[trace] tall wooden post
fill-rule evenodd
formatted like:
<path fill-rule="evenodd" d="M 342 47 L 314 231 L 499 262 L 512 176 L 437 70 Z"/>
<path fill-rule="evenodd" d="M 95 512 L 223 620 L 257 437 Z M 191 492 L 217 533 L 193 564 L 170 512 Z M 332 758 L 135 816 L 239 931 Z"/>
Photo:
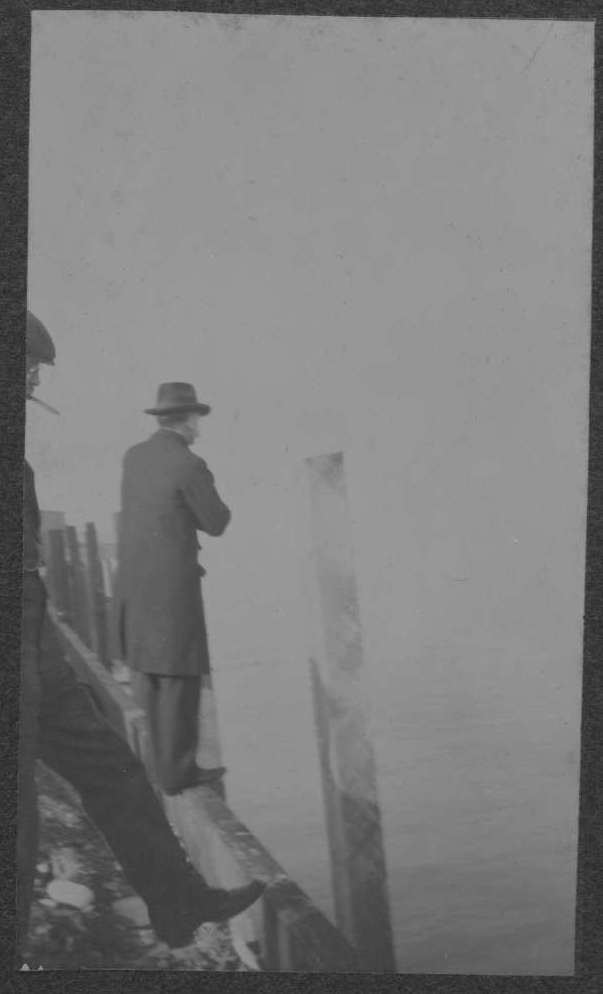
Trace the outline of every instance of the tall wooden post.
<path fill-rule="evenodd" d="M 110 668 L 108 644 L 107 608 L 102 565 L 100 560 L 96 530 L 94 523 L 86 523 L 86 544 L 88 571 L 94 619 L 94 648 L 99 659 L 105 667 Z"/>
<path fill-rule="evenodd" d="M 67 622 L 71 622 L 71 609 L 68 567 L 65 554 L 64 533 L 62 529 L 51 529 L 48 533 L 48 582 L 51 599 L 59 615 Z"/>
<path fill-rule="evenodd" d="M 373 750 L 367 730 L 366 700 L 363 685 L 364 666 L 361 625 L 352 553 L 351 529 L 342 452 L 306 459 L 312 511 L 313 553 L 324 634 L 324 654 L 311 662 L 311 670 L 331 861 L 337 925 L 358 951 L 364 969 L 373 972 L 394 972 L 396 967 L 387 888 L 385 861 Z"/>
<path fill-rule="evenodd" d="M 109 645 L 111 658 L 115 660 L 122 660 L 124 654 L 120 632 L 120 609 L 121 609 L 119 588 L 120 576 L 119 549 L 119 540 L 121 512 L 113 512 L 112 516 L 114 536 L 114 548 L 115 556 L 113 565 L 109 567 L 111 571 L 111 598 L 108 606 L 109 622 Z"/>
<path fill-rule="evenodd" d="M 69 554 L 72 583 L 72 623 L 78 635 L 87 646 L 91 648 L 91 639 L 89 610 L 85 572 L 81 556 L 76 528 L 72 526 L 67 526 L 66 531 L 67 544 Z"/>
<path fill-rule="evenodd" d="M 50 547 L 49 532 L 52 530 L 58 531 L 65 528 L 65 513 L 61 511 L 40 510 L 40 533 L 42 548 L 42 556 L 45 563 L 49 565 L 50 557 Z"/>
<path fill-rule="evenodd" d="M 106 563 L 110 585 L 110 596 L 107 601 L 108 627 L 109 653 L 111 660 L 121 660 L 123 654 L 119 636 L 119 613 L 118 574 L 116 569 L 110 563 Z"/>

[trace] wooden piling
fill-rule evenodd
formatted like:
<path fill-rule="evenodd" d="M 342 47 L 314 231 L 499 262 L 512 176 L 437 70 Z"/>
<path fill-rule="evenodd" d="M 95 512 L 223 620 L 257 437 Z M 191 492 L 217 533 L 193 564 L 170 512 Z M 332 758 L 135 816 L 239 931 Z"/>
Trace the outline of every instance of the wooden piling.
<path fill-rule="evenodd" d="M 42 549 L 42 557 L 45 564 L 49 565 L 50 555 L 49 531 L 53 530 L 61 530 L 65 528 L 65 513 L 61 511 L 45 510 L 40 510 L 40 534 Z"/>
<path fill-rule="evenodd" d="M 100 661 L 106 668 L 110 668 L 107 614 L 107 606 L 102 565 L 100 559 L 96 529 L 94 523 L 86 523 L 86 545 L 89 586 L 93 608 L 93 635 L 94 649 Z"/>
<path fill-rule="evenodd" d="M 120 633 L 120 603 L 118 589 L 117 574 L 113 573 L 112 595 L 107 605 L 108 617 L 109 639 L 109 652 L 112 660 L 123 660 L 123 648 L 121 644 Z"/>
<path fill-rule="evenodd" d="M 88 600 L 86 579 L 84 566 L 80 552 L 79 541 L 75 526 L 66 526 L 66 537 L 70 563 L 70 572 L 72 583 L 72 624 L 75 630 L 86 646 L 90 648 L 92 643 L 90 625 L 90 607 Z"/>
<path fill-rule="evenodd" d="M 311 670 L 333 883 L 337 925 L 357 950 L 364 970 L 375 972 L 396 972 L 396 967 L 387 888 L 385 859 L 377 790 L 375 762 L 367 726 L 367 703 L 363 685 L 364 667 L 362 636 L 352 550 L 352 536 L 342 452 L 306 459 L 312 514 L 313 540 L 313 559 L 317 581 L 324 640 L 324 653 L 311 663 Z"/>
<path fill-rule="evenodd" d="M 124 654 L 120 632 L 121 621 L 120 617 L 121 603 L 119 592 L 120 575 L 119 564 L 119 540 L 121 512 L 112 512 L 115 555 L 116 562 L 112 565 L 108 564 L 111 572 L 111 598 L 108 609 L 109 615 L 109 638 L 110 654 L 113 659 L 122 659 Z"/>
<path fill-rule="evenodd" d="M 48 587 L 51 599 L 60 617 L 70 624 L 71 618 L 71 611 L 68 566 L 65 553 L 64 534 L 63 529 L 49 529 L 48 534 L 48 570 L 47 575 Z"/>
<path fill-rule="evenodd" d="M 53 618 L 64 650 L 82 682 L 87 684 L 107 719 L 147 767 L 151 783 L 191 861 L 211 886 L 231 888 L 244 885 L 256 878 L 264 880 L 268 886 L 262 899 L 231 923 L 236 939 L 245 942 L 263 962 L 266 970 L 277 973 L 287 971 L 303 974 L 359 973 L 359 965 L 355 952 L 337 929 L 316 907 L 263 846 L 237 818 L 215 791 L 208 787 L 198 787 L 172 797 L 163 795 L 155 782 L 145 715 L 67 625 Z"/>

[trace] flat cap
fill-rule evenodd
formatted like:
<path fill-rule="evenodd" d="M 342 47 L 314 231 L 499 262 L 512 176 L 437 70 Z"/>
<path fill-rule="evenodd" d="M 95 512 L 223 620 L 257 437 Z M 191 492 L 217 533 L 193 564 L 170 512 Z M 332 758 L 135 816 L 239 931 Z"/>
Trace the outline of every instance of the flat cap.
<path fill-rule="evenodd" d="M 54 364 L 56 353 L 55 347 L 51 337 L 45 325 L 31 312 L 27 310 L 26 335 L 26 351 L 28 356 L 40 363 L 52 365 Z"/>

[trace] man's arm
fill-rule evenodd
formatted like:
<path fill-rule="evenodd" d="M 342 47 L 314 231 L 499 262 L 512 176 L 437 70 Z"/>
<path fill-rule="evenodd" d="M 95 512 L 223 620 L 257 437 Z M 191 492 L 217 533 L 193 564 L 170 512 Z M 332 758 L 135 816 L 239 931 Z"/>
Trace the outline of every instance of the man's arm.
<path fill-rule="evenodd" d="M 219 536 L 223 534 L 231 518 L 231 512 L 221 499 L 214 485 L 214 478 L 206 463 L 196 456 L 188 467 L 181 486 L 181 492 L 186 503 L 194 516 L 198 529 L 212 536 Z"/>

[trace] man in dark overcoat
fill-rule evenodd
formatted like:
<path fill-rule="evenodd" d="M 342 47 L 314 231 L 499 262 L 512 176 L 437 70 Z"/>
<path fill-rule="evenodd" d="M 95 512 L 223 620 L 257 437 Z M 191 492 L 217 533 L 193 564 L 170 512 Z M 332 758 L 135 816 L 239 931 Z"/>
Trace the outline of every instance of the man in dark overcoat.
<path fill-rule="evenodd" d="M 237 915 L 257 899 L 264 889 L 260 881 L 232 890 L 211 889 L 188 860 L 146 775 L 145 768 L 103 715 L 66 660 L 46 610 L 47 592 L 41 575 L 40 518 L 33 471 L 25 461 L 23 501 L 23 597 L 21 652 L 17 834 L 17 954 L 21 964 L 26 951 L 30 908 L 33 892 L 38 843 L 38 819 L 35 768 L 38 757 L 76 788 L 86 813 L 96 824 L 122 866 L 126 878 L 147 904 L 150 920 L 157 936 L 174 948 L 192 942 L 196 928 L 204 922 L 223 920 Z M 26 330 L 26 397 L 33 400 L 41 364 L 54 365 L 55 348 L 47 328 L 28 311 Z"/>
<path fill-rule="evenodd" d="M 160 385 L 156 405 L 145 412 L 157 416 L 160 427 L 149 439 L 130 448 L 124 457 L 119 538 L 120 625 L 125 659 L 133 672 L 133 684 L 137 701 L 147 714 L 158 780 L 165 792 L 172 795 L 196 784 L 216 781 L 225 769 L 203 770 L 197 763 L 201 676 L 209 672 L 209 656 L 201 586 L 202 567 L 198 563 L 198 531 L 220 537 L 230 520 L 230 511 L 218 495 L 210 469 L 190 448 L 198 436 L 200 417 L 209 414 L 210 407 L 198 401 L 192 384 L 168 383 Z"/>

